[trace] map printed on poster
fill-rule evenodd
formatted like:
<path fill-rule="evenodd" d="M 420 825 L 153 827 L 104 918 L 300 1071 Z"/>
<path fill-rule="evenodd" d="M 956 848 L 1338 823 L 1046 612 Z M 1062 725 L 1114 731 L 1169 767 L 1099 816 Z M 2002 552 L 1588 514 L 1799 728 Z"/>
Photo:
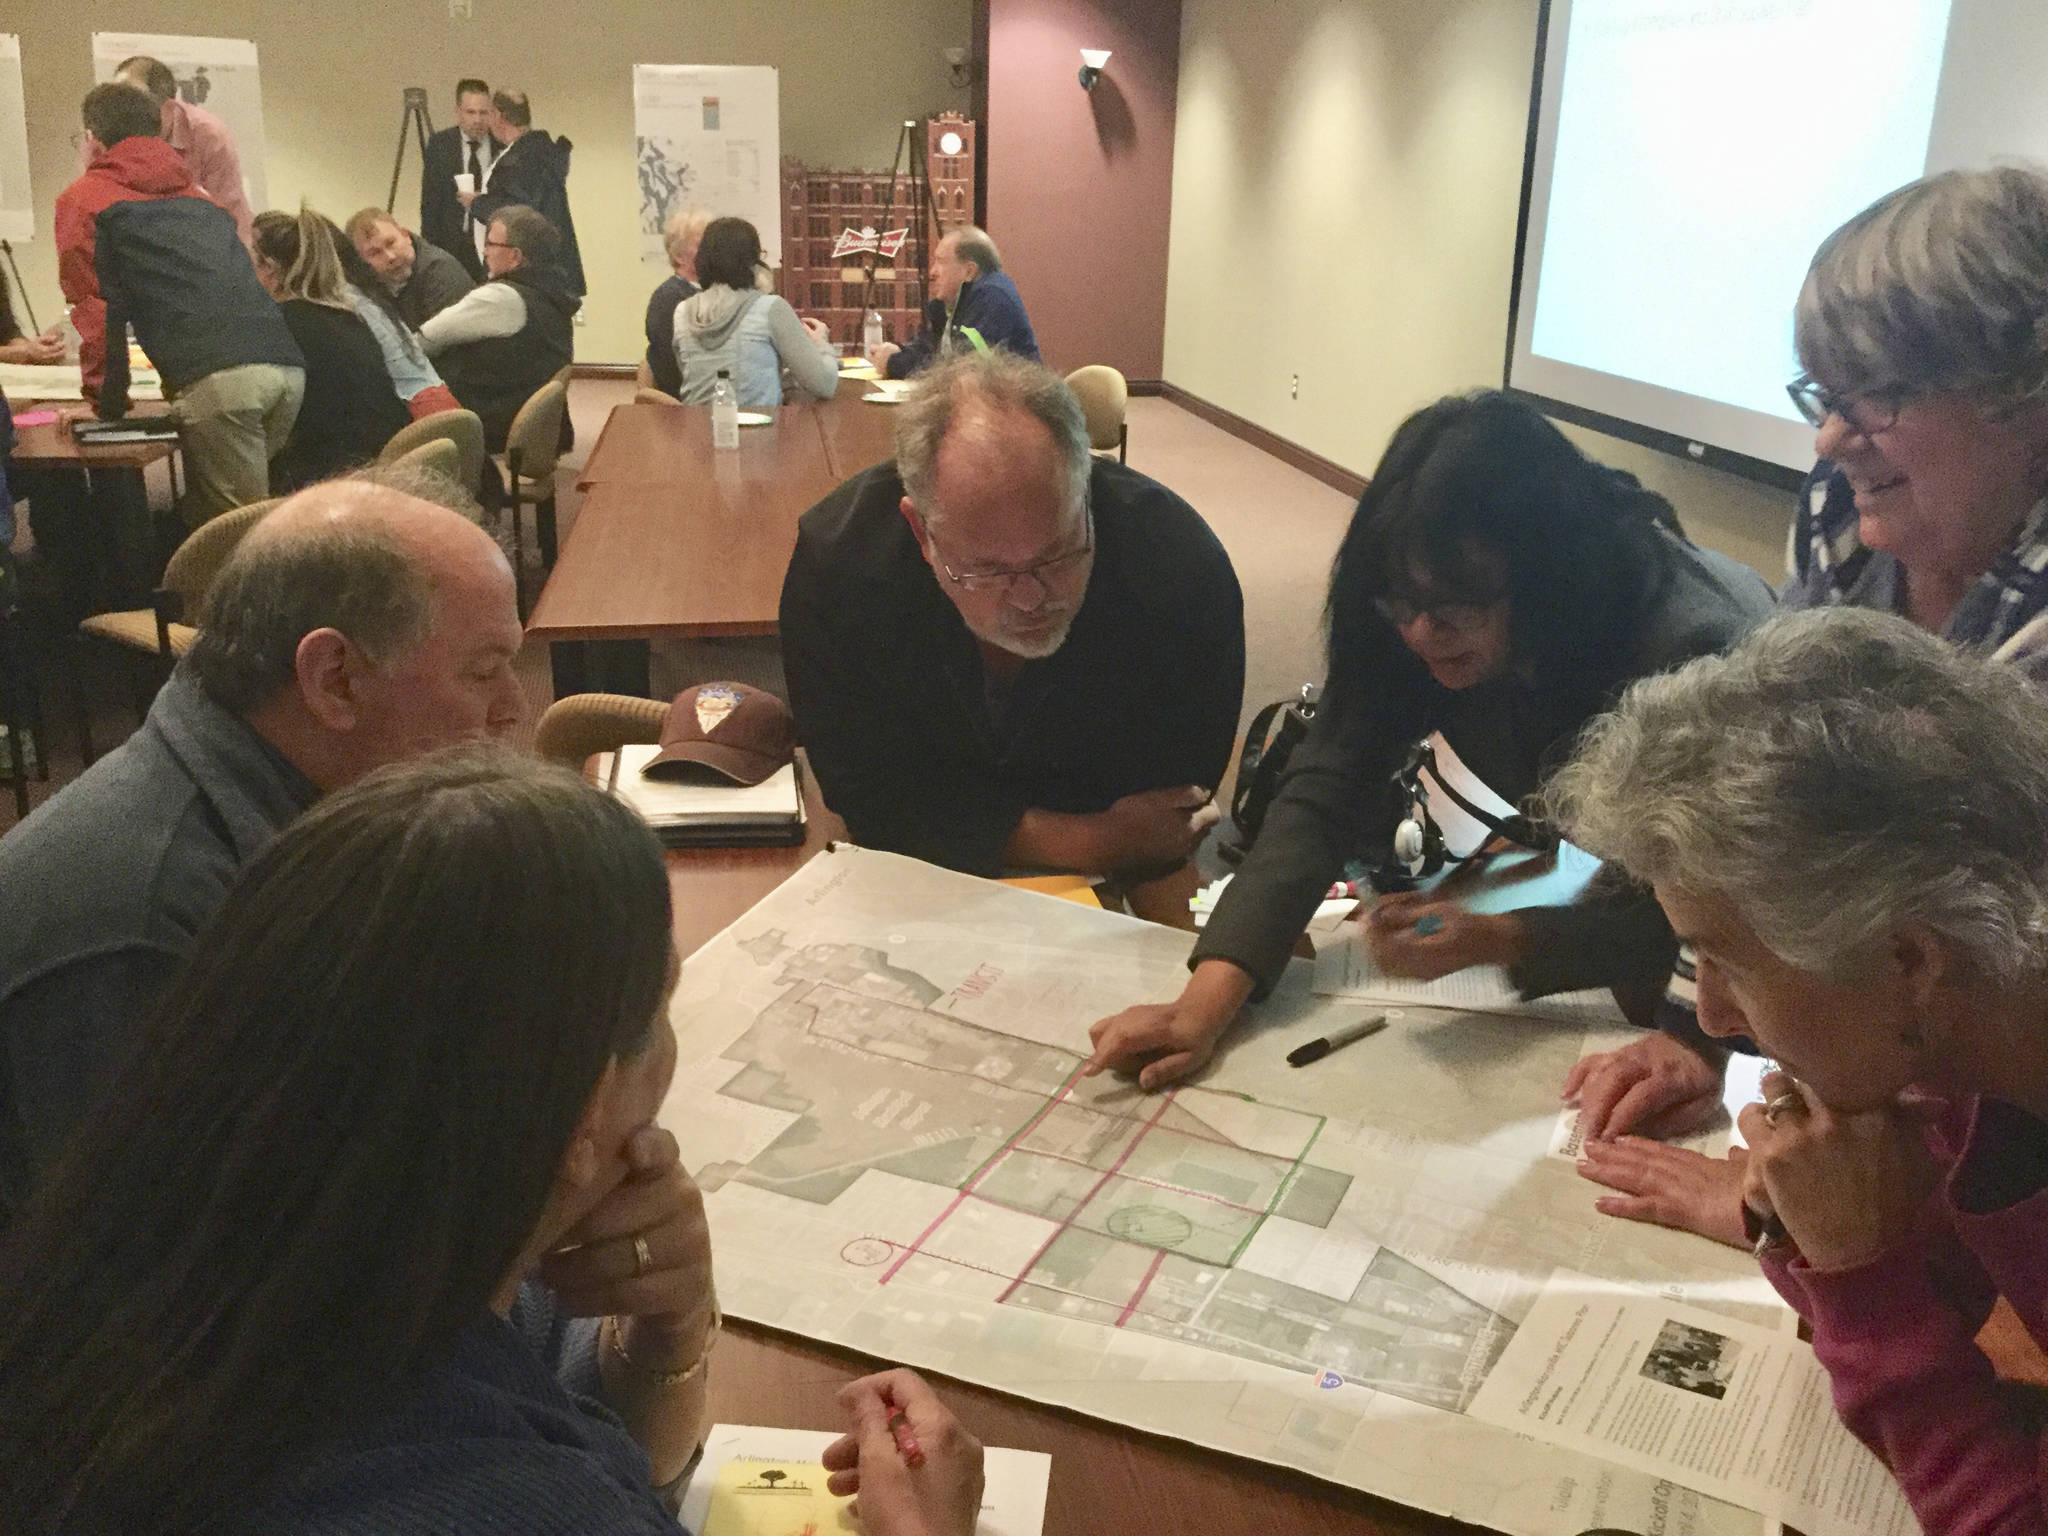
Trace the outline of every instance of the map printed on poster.
<path fill-rule="evenodd" d="M 1187 935 L 872 851 L 842 848 L 819 857 L 685 964 L 673 1004 L 681 1066 L 662 1116 L 705 1192 L 726 1313 L 1129 1425 L 1277 1464 L 1521 1536 L 1561 1536 L 1602 1525 L 1668 1536 L 1761 1536 L 1763 1517 L 1654 1473 L 1474 1418 L 1470 1405 L 1559 1269 L 1768 1329 L 1785 1313 L 1746 1255 L 1663 1229 L 1602 1218 L 1575 1167 L 1550 1155 L 1558 1084 L 1590 1040 L 1620 1044 L 1624 1027 L 1410 1008 L 1380 1034 L 1303 1072 L 1285 1066 L 1285 1051 L 1366 1011 L 1365 1004 L 1311 995 L 1298 965 L 1199 1085 L 1148 1095 L 1116 1077 L 1081 1078 L 1089 1023 L 1133 1002 L 1172 997 L 1184 981 Z"/>
<path fill-rule="evenodd" d="M 223 118 L 233 135 L 241 167 L 244 192 L 253 211 L 268 208 L 265 132 L 256 44 L 246 40 L 155 34 L 93 33 L 92 38 L 94 80 L 108 81 L 121 61 L 136 55 L 152 56 L 169 67 L 177 79 L 179 98 Z"/>
<path fill-rule="evenodd" d="M 20 40 L 15 34 L 0 34 L 0 239 L 25 240 L 34 236 L 34 202 L 31 190 Z"/>
<path fill-rule="evenodd" d="M 666 264 L 660 232 L 671 211 L 695 205 L 717 216 L 741 216 L 756 225 L 769 267 L 781 266 L 779 172 L 779 72 L 774 67 L 634 65 L 633 76 L 642 258 Z"/>

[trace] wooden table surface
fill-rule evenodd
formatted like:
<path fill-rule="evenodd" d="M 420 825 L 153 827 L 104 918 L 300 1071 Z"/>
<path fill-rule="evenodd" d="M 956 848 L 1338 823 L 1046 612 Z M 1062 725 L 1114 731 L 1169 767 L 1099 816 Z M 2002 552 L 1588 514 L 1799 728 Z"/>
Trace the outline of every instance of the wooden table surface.
<path fill-rule="evenodd" d="M 527 626 L 529 635 L 551 641 L 775 634 L 781 583 L 795 542 L 797 518 L 842 481 L 892 453 L 893 410 L 864 402 L 865 385 L 844 383 L 834 400 L 784 405 L 772 425 L 742 429 L 740 450 L 722 453 L 711 449 L 708 408 L 631 404 L 614 408 L 581 478 L 585 498 Z"/>
<path fill-rule="evenodd" d="M 39 407 L 35 402 L 9 401 L 14 410 L 23 413 L 45 408 L 60 410 L 59 420 L 28 427 L 16 427 L 16 445 L 9 458 L 22 465 L 127 468 L 141 468 L 175 454 L 180 447 L 177 440 L 113 444 L 83 447 L 71 436 L 68 417 L 62 414 L 62 406 Z M 169 409 L 162 401 L 136 402 L 129 414 L 136 417 L 161 416 Z"/>
<path fill-rule="evenodd" d="M 1437 1536 L 1474 1529 L 1286 1469 L 1217 1453 L 933 1375 L 950 1406 L 984 1444 L 1045 1452 L 1053 1457 L 1045 1536 L 1357 1536 Z M 730 1319 L 712 1361 L 711 1404 L 717 1421 L 822 1430 L 843 1429 L 835 1394 L 844 1383 L 888 1363 L 852 1351 Z M 805 774 L 810 833 L 804 846 L 782 849 L 671 850 L 668 856 L 677 949 L 687 958 L 845 830 L 822 806 L 814 780 Z"/>

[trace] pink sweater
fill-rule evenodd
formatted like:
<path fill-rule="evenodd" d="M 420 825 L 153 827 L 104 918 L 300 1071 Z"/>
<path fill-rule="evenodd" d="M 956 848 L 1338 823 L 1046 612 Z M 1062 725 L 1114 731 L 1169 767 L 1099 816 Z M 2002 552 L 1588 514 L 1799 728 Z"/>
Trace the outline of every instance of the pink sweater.
<path fill-rule="evenodd" d="M 1893 1471 L 1927 1536 L 2034 1536 L 2048 1531 L 2043 1482 L 2048 1479 L 2048 1444 L 2020 1423 L 1998 1388 L 1991 1363 L 1973 1341 L 1999 1295 L 2006 1297 L 2037 1343 L 2048 1349 L 2048 1189 L 2028 1174 L 2048 1147 L 2048 1130 L 2014 1109 L 1973 1098 L 1954 1102 L 1930 1124 L 1929 1143 L 1949 1168 L 1914 1237 L 1859 1268 L 1830 1272 L 1811 1269 L 1801 1257 L 1766 1256 L 1765 1275 L 1811 1325 L 1816 1355 L 1828 1371 L 1839 1416 Z"/>

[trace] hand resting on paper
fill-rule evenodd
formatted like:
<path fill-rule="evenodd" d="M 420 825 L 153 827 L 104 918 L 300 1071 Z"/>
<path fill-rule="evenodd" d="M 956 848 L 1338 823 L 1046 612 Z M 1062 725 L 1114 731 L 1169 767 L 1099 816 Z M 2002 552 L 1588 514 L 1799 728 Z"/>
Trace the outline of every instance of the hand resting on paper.
<path fill-rule="evenodd" d="M 1586 1141 L 1578 1168 L 1580 1175 L 1617 1192 L 1597 1199 L 1594 1207 L 1605 1215 L 1658 1224 L 1703 1236 L 1746 1251 L 1750 1245 L 1743 1230 L 1742 1195 L 1748 1153 L 1738 1146 L 1720 1158 L 1641 1137 L 1629 1136 L 1609 1141 Z"/>
<path fill-rule="evenodd" d="M 1429 981 L 1475 966 L 1512 964 L 1524 951 L 1528 939 L 1522 922 L 1513 914 L 1479 914 L 1419 891 L 1383 895 L 1361 911 L 1358 920 L 1375 965 L 1388 976 Z"/>
<path fill-rule="evenodd" d="M 1684 1136 L 1712 1125 L 1720 1115 L 1725 1061 L 1712 1061 L 1661 1030 L 1651 1030 L 1617 1050 L 1582 1057 L 1572 1068 L 1561 1089 L 1562 1101 L 1580 1105 L 1582 1135 L 1588 1143 L 1633 1134 L 1661 1138 Z"/>

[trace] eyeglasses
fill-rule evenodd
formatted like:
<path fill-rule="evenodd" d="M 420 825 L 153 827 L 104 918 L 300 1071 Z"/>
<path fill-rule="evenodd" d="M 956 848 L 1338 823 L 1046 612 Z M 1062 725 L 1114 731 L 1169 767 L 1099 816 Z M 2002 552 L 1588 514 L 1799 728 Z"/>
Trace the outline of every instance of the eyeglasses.
<path fill-rule="evenodd" d="M 515 247 L 509 242 L 494 240 L 487 237 L 484 243 L 485 249 L 514 249 Z"/>
<path fill-rule="evenodd" d="M 1454 633 L 1468 633 L 1484 627 L 1504 598 L 1499 596 L 1484 602 L 1418 602 L 1410 599 L 1390 596 L 1373 599 L 1373 607 L 1396 630 L 1405 629 L 1426 614 L 1435 626 Z"/>
<path fill-rule="evenodd" d="M 1058 581 L 1072 574 L 1093 551 L 1092 509 L 1084 505 L 1084 543 L 1075 549 L 1057 554 L 1024 567 L 994 570 L 954 571 L 941 554 L 927 531 L 927 540 L 941 571 L 950 582 L 968 592 L 987 592 L 1007 589 L 1015 582 L 1028 577 L 1048 590 Z"/>
<path fill-rule="evenodd" d="M 1822 386 L 1809 375 L 1804 374 L 1786 386 L 1789 397 L 1803 419 L 1818 430 L 1830 416 L 1838 416 L 1859 435 L 1866 437 L 1886 431 L 1897 422 L 1901 407 L 1878 402 L 1877 409 L 1883 413 L 1882 420 L 1862 413 L 1871 402 L 1839 394 Z"/>

